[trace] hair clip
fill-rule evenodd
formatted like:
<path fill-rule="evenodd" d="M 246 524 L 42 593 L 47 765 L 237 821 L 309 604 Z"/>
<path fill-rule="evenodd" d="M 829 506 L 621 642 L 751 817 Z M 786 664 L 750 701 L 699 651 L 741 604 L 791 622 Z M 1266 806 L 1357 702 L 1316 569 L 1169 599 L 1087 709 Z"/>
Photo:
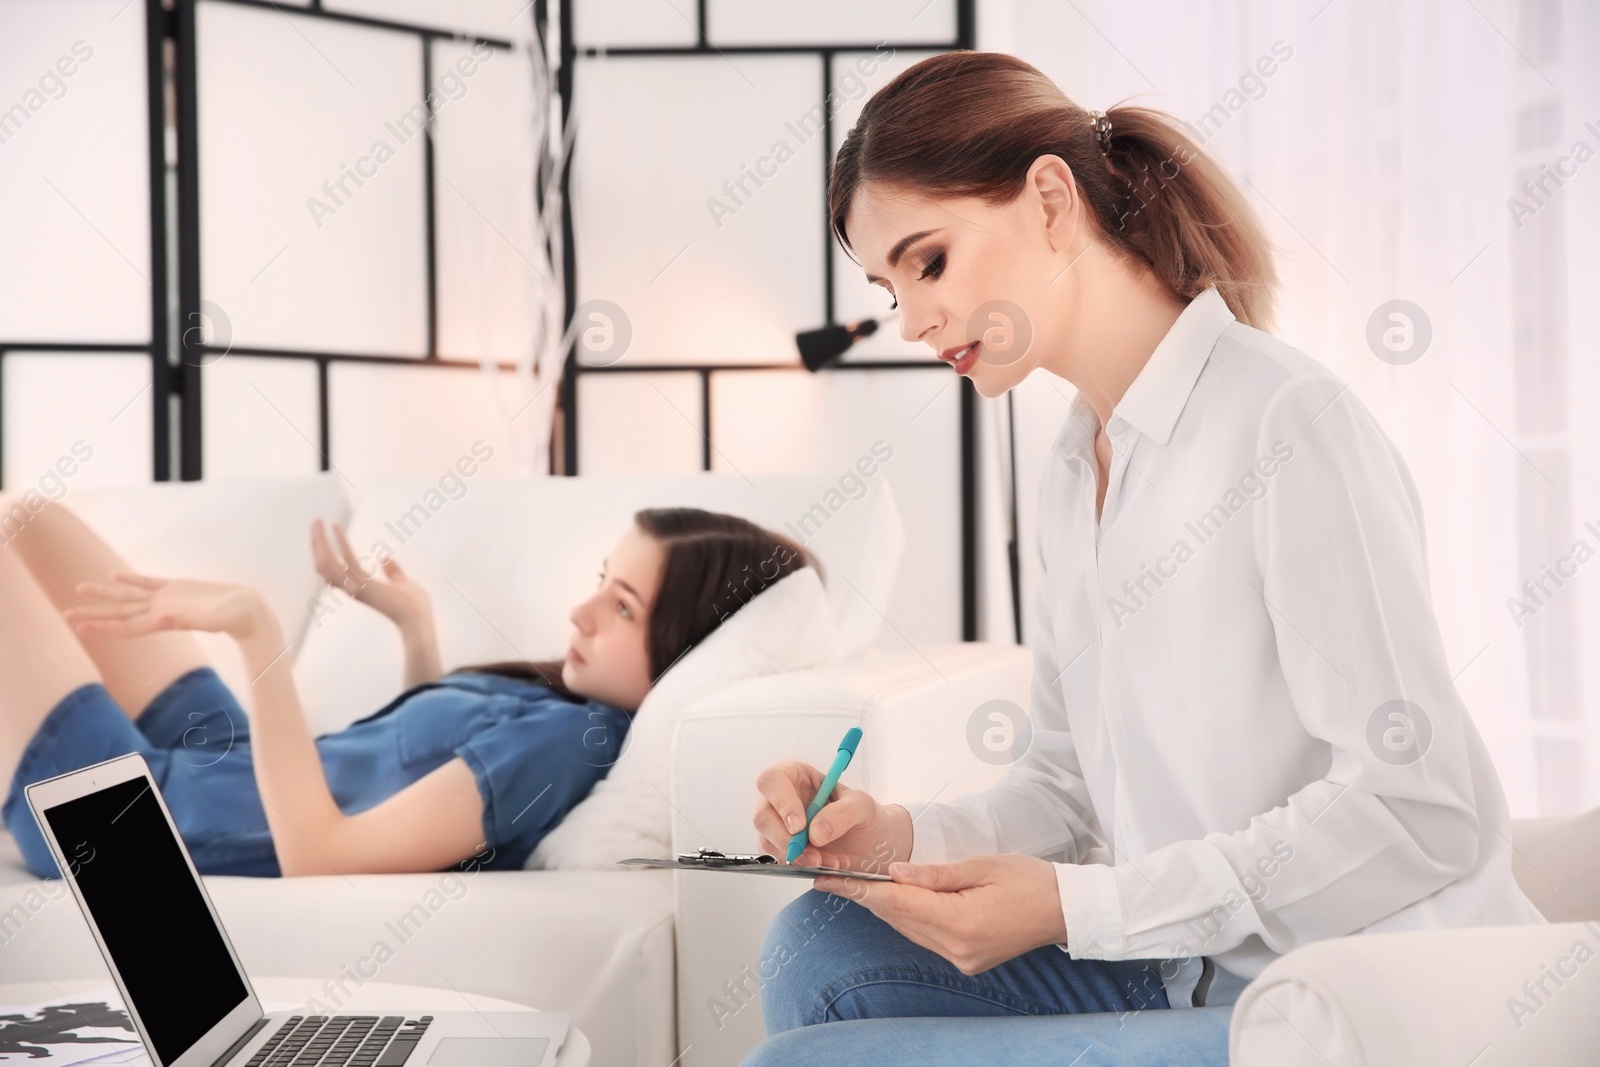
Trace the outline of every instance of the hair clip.
<path fill-rule="evenodd" d="M 1097 110 L 1089 110 L 1087 112 L 1092 127 L 1103 151 L 1108 151 L 1110 147 L 1112 124 L 1110 119 L 1106 112 Z"/>

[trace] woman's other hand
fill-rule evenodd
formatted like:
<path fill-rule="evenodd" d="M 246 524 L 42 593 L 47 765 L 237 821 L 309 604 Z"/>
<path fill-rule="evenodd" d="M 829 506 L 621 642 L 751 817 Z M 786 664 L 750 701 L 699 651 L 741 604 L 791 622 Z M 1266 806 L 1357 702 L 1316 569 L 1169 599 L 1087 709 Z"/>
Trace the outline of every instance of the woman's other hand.
<path fill-rule="evenodd" d="M 907 938 L 941 955 L 966 975 L 974 975 L 1044 945 L 1067 943 L 1068 935 L 1054 865 L 1044 859 L 1020 855 L 983 855 L 949 863 L 895 863 L 887 869 L 894 882 L 873 882 L 835 877 L 818 877 L 813 884 L 818 890 L 844 896 L 866 907 Z"/>
<path fill-rule="evenodd" d="M 807 847 L 795 861 L 800 864 L 879 872 L 890 862 L 908 858 L 912 844 L 911 817 L 901 805 L 883 805 L 866 792 L 837 783 L 829 799 L 810 824 Z M 760 837 L 760 849 L 779 858 L 785 856 L 791 836 L 805 825 L 806 805 L 814 798 L 825 772 L 801 761 L 786 761 L 767 768 L 757 778 L 757 787 L 762 795 L 753 820 Z"/>
<path fill-rule="evenodd" d="M 97 632 L 109 636 L 140 636 L 160 630 L 193 630 L 226 633 L 241 641 L 264 632 L 276 622 L 266 601 L 256 589 L 247 585 L 187 579 L 170 579 L 116 571 L 108 582 L 81 581 L 74 587 L 81 602 L 63 612 L 64 619 L 79 633 Z"/>
<path fill-rule="evenodd" d="M 380 562 L 384 580 L 366 572 L 340 524 L 332 524 L 339 551 L 336 555 L 321 519 L 314 519 L 311 528 L 312 551 L 317 571 L 326 582 L 385 615 L 403 629 L 431 620 L 431 602 L 425 590 L 406 576 L 397 561 L 391 557 Z"/>

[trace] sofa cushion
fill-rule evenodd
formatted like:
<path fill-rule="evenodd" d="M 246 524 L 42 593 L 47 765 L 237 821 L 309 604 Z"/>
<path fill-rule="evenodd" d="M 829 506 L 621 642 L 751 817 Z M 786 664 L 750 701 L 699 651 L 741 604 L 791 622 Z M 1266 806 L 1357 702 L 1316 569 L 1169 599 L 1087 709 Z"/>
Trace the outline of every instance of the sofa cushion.
<path fill-rule="evenodd" d="M 371 482 L 354 505 L 348 532 L 354 549 L 370 559 L 391 552 L 433 598 L 444 670 L 481 661 L 558 659 L 568 644 L 570 607 L 591 593 L 602 560 L 630 525 L 634 511 L 647 506 L 692 506 L 736 514 L 800 541 L 821 561 L 844 655 L 866 648 L 876 638 L 897 572 L 904 536 L 886 479 L 875 479 L 859 501 L 842 497 L 829 479 L 810 475 L 756 476 L 702 474 L 677 476 L 462 480 L 447 494 L 431 481 Z M 297 655 L 294 674 L 314 733 L 338 729 L 382 706 L 401 690 L 403 653 L 395 627 L 376 613 L 329 589 Z M 844 504 L 819 528 L 799 525 L 802 515 L 835 496 Z"/>
<path fill-rule="evenodd" d="M 1235 1005 L 1230 1027 L 1230 1063 L 1236 1067 L 1485 1067 L 1531 1064 L 1595 1064 L 1600 1058 L 1600 944 L 1600 923 L 1407 931 L 1333 938 L 1303 946 L 1273 961 L 1246 988 Z"/>
<path fill-rule="evenodd" d="M 157 576 L 243 582 L 259 588 L 271 603 L 288 642 L 298 642 L 307 626 L 312 599 L 325 584 L 315 571 L 310 545 L 311 519 L 345 523 L 350 509 L 337 475 L 330 473 L 294 478 L 165 482 L 134 486 L 75 488 L 65 502 L 137 571 Z M 219 673 L 248 711 L 251 706 L 250 678 L 234 641 L 223 634 L 195 633 Z"/>
<path fill-rule="evenodd" d="M 1555 923 L 1600 920 L 1600 808 L 1574 815 L 1515 820 L 1512 831 L 1514 843 L 1513 868 L 1518 885 L 1546 918 Z"/>

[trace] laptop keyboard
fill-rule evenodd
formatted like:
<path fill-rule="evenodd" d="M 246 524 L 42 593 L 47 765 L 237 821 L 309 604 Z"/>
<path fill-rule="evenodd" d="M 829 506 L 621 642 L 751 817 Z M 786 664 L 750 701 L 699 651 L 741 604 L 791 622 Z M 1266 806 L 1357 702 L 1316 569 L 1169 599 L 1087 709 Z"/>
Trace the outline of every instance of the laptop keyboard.
<path fill-rule="evenodd" d="M 433 1018 L 430 1014 L 418 1017 L 362 1015 L 296 1015 L 288 1018 L 248 1060 L 244 1067 L 401 1067 L 415 1049 Z"/>

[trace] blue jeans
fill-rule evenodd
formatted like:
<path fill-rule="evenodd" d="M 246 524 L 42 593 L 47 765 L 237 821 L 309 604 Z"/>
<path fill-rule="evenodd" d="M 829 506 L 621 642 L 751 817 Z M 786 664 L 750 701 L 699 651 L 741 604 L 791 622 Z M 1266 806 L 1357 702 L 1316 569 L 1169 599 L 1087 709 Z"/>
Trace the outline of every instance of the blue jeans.
<path fill-rule="evenodd" d="M 793 901 L 775 919 L 762 945 L 761 998 L 769 1038 L 744 1061 L 744 1067 L 821 1063 L 836 1067 L 876 1067 L 901 1062 L 937 1067 L 986 1063 L 1103 1065 L 1140 1064 L 1226 1065 L 1230 1005 L 1170 1011 L 1157 960 L 1100 961 L 1074 959 L 1053 945 L 1036 949 L 974 976 L 965 975 L 945 959 L 905 938 L 865 908 L 846 899 L 812 890 Z"/>
<path fill-rule="evenodd" d="M 279 867 L 255 780 L 250 752 L 247 717 L 231 691 L 211 667 L 197 667 L 176 678 L 152 699 L 133 723 L 100 682 L 87 683 L 66 694 L 47 715 L 25 747 L 0 811 L 29 869 L 43 879 L 61 876 L 23 792 L 26 785 L 132 752 L 142 753 L 197 868 L 204 874 L 277 876 Z"/>

